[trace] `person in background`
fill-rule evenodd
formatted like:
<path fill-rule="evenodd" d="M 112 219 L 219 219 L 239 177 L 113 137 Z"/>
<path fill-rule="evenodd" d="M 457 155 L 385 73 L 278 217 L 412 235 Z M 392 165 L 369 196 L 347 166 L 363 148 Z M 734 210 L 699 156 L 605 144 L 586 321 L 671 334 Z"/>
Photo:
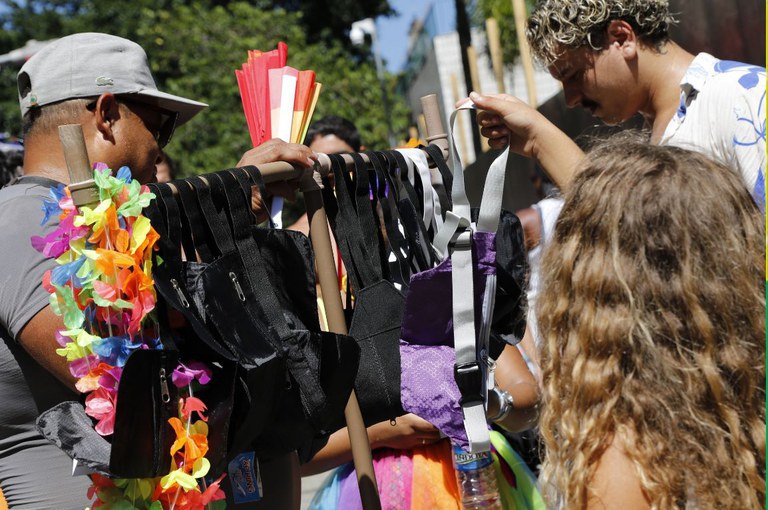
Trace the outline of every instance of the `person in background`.
<path fill-rule="evenodd" d="M 542 340 L 543 409 L 539 428 L 547 451 L 540 480 L 551 508 L 608 509 L 693 508 L 752 509 L 765 508 L 766 416 L 764 217 L 735 171 L 698 153 L 674 147 L 652 145 L 623 136 L 600 145 L 588 154 L 564 194 L 565 203 L 542 263 L 542 286 L 537 309 Z"/>
<path fill-rule="evenodd" d="M 355 125 L 349 119 L 334 115 L 330 115 L 322 118 L 310 125 L 307 132 L 304 143 L 314 151 L 329 154 L 335 154 L 349 152 L 358 152 L 366 150 L 361 141 L 361 137 Z"/>
<path fill-rule="evenodd" d="M 326 116 L 311 124 L 308 129 L 304 142 L 314 153 L 334 154 L 360 152 L 366 149 L 362 144 L 360 135 L 354 123 L 340 116 L 331 115 Z M 301 213 L 295 221 L 286 229 L 299 231 L 309 236 L 309 224 L 307 216 L 302 207 L 298 203 L 294 206 L 286 205 L 286 209 L 300 209 Z M 336 247 L 334 242 L 334 253 L 336 253 Z"/>
<path fill-rule="evenodd" d="M 11 145 L 0 143 L 0 188 L 14 181 L 23 174 L 23 147 L 13 148 L 14 147 L 6 149 L 3 145 Z"/>
<path fill-rule="evenodd" d="M 620 124 L 639 112 L 644 117 L 649 131 L 646 135 L 646 143 L 678 146 L 700 151 L 728 164 L 741 178 L 758 207 L 765 209 L 765 68 L 720 60 L 705 53 L 694 56 L 670 40 L 669 29 L 673 22 L 667 0 L 540 0 L 529 17 L 527 35 L 533 53 L 563 85 L 568 107 L 582 106 L 607 124 Z M 491 147 L 500 148 L 509 145 L 511 150 L 535 159 L 561 190 L 566 190 L 584 153 L 573 141 L 540 113 L 516 98 L 504 95 L 489 96 L 472 93 L 470 97 L 479 109 L 478 122 Z M 543 203 L 542 217 L 551 224 L 555 223 L 562 203 L 554 199 Z M 535 312 L 532 308 L 523 346 L 537 343 Z M 530 292 L 536 293 L 537 275 L 532 275 Z M 544 249 L 548 238 L 544 235 L 538 252 Z M 526 349 L 534 361 L 539 353 Z M 528 236 L 529 250 L 532 246 L 534 236 Z"/>
<path fill-rule="evenodd" d="M 540 0 L 527 21 L 527 37 L 534 54 L 563 85 L 568 107 L 582 106 L 608 125 L 620 124 L 639 112 L 646 119 L 650 143 L 679 146 L 701 151 L 725 163 L 740 175 L 744 184 L 759 207 L 765 211 L 766 81 L 765 67 L 721 60 L 705 53 L 693 55 L 670 39 L 669 28 L 674 23 L 667 0 Z M 536 158 L 560 189 L 565 190 L 583 153 L 573 141 L 537 111 L 512 96 L 485 96 L 473 93 L 471 97 L 479 109 L 478 122 L 492 149 L 510 145 L 512 150 L 526 156 Z"/>
<path fill-rule="evenodd" d="M 173 181 L 176 177 L 176 169 L 174 160 L 165 152 L 161 150 L 161 158 L 156 164 L 156 182 L 163 183 Z"/>
<path fill-rule="evenodd" d="M 77 399 L 73 377 L 64 358 L 56 354 L 56 332 L 65 328 L 62 318 L 56 315 L 49 304 L 49 296 L 41 284 L 44 272 L 56 264 L 31 247 L 30 236 L 47 234 L 57 227 L 55 220 L 41 227 L 41 206 L 51 189 L 70 182 L 57 131 L 59 124 L 81 124 L 90 160 L 104 163 L 112 169 L 128 166 L 134 178 L 142 183 L 154 181 L 162 149 L 168 143 L 175 128 L 188 121 L 208 105 L 157 90 L 144 50 L 134 42 L 107 34 L 83 33 L 57 39 L 28 60 L 19 72 L 17 79 L 25 142 L 24 176 L 0 191 L 0 248 L 3 262 L 0 275 L 0 390 L 3 400 L 0 410 L 0 486 L 11 509 L 70 508 L 88 507 L 87 492 L 90 482 L 86 476 L 72 477 L 72 460 L 38 434 L 34 422 L 40 413 L 63 401 Z M 305 146 L 272 140 L 245 153 L 237 166 L 282 160 L 310 168 L 317 157 Z M 298 471 L 296 456 L 277 459 L 272 467 L 264 465 L 265 486 L 290 485 L 290 470 Z M 268 492 L 259 507 L 290 508 L 293 497 L 289 487 L 283 492 Z"/>

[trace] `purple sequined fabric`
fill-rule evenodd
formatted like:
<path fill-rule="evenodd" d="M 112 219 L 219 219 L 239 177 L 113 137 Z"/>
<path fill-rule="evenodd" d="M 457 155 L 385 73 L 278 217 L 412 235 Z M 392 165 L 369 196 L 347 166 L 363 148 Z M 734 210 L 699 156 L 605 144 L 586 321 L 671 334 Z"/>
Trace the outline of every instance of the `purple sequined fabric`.
<path fill-rule="evenodd" d="M 412 275 L 406 300 L 401 332 L 401 339 L 409 343 L 423 345 L 453 345 L 451 260 L 448 258 L 434 268 Z M 485 288 L 487 275 L 496 273 L 495 233 L 478 232 L 473 234 L 473 254 L 475 309 L 475 322 L 479 331 L 482 298 Z"/>
<path fill-rule="evenodd" d="M 401 356 L 401 402 L 405 411 L 415 414 L 431 423 L 456 444 L 467 450 L 468 443 L 459 402 L 461 395 L 454 378 L 455 352 L 453 346 L 451 259 L 447 258 L 437 267 L 412 275 L 407 296 L 401 332 L 400 352 Z M 476 332 L 480 330 L 482 307 L 487 275 L 496 273 L 495 233 L 473 233 L 472 253 Z"/>
<path fill-rule="evenodd" d="M 455 362 L 455 352 L 452 347 L 411 345 L 401 340 L 400 346 L 401 360 L 401 402 L 405 411 L 415 414 L 431 423 L 455 443 L 466 449 L 468 445 L 466 433 L 463 424 L 463 415 L 459 403 L 460 393 L 453 376 L 453 369 Z"/>

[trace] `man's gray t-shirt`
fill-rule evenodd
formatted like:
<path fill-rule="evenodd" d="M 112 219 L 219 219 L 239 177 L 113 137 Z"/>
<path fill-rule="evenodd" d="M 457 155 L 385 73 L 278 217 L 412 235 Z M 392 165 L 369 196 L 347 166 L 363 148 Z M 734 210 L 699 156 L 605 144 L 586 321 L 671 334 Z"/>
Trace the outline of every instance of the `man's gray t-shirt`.
<path fill-rule="evenodd" d="M 55 262 L 36 251 L 31 245 L 30 238 L 34 235 L 45 235 L 57 227 L 56 217 L 47 225 L 41 227 L 43 199 L 49 196 L 49 190 L 60 183 L 40 177 L 22 177 L 18 183 L 0 189 L 0 336 L 2 340 L 0 344 L 0 485 L 10 508 L 29 509 L 81 509 L 88 505 L 86 492 L 91 483 L 86 476 L 71 477 L 72 462 L 67 455 L 41 437 L 35 427 L 35 421 L 40 413 L 63 401 L 77 400 L 78 396 L 38 364 L 16 341 L 19 333 L 29 321 L 48 304 L 48 293 L 41 287 L 43 273 L 55 266 Z M 57 346 L 52 338 L 51 349 Z"/>

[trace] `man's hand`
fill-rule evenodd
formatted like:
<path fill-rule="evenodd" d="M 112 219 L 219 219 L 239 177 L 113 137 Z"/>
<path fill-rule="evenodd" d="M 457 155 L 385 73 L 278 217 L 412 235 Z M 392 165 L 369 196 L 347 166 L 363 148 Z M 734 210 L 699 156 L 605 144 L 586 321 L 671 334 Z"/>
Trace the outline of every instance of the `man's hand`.
<path fill-rule="evenodd" d="M 243 155 L 237 166 L 256 165 L 278 161 L 283 161 L 307 168 L 312 167 L 318 158 L 317 154 L 306 146 L 299 144 L 287 143 L 279 139 L 271 139 L 243 154 Z"/>
<path fill-rule="evenodd" d="M 494 149 L 500 149 L 510 145 L 512 151 L 528 157 L 536 157 L 536 137 L 538 129 L 543 127 L 550 122 L 535 109 L 513 96 L 504 94 L 488 95 L 481 95 L 474 92 L 469 97 L 479 109 L 477 119 L 481 134 L 488 139 L 489 146 Z"/>
<path fill-rule="evenodd" d="M 238 164 L 239 167 L 251 165 L 257 166 L 278 161 L 282 161 L 306 168 L 312 168 L 319 157 L 305 145 L 288 143 L 278 139 L 272 139 L 244 153 Z M 266 189 L 270 196 L 262 197 L 258 188 L 254 186 L 252 190 L 252 198 L 251 203 L 253 211 L 256 215 L 259 223 L 267 220 L 268 208 L 265 202 L 269 200 L 271 196 L 280 196 L 290 201 L 295 201 L 295 191 L 298 185 L 298 178 L 288 181 L 279 181 L 267 184 Z"/>
<path fill-rule="evenodd" d="M 499 149 L 509 146 L 512 151 L 527 157 L 536 159 L 560 189 L 564 190 L 572 177 L 577 164 L 582 160 L 584 155 L 580 148 L 564 133 L 538 111 L 515 97 L 503 94 L 493 95 L 481 95 L 472 91 L 470 98 L 479 110 L 477 118 L 481 134 L 488 138 L 490 148 Z"/>

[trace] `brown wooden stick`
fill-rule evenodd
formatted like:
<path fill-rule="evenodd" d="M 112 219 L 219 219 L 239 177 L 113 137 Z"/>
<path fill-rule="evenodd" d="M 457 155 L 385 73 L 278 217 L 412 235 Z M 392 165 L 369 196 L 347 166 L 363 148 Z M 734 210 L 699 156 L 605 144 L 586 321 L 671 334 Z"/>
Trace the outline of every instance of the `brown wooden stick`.
<path fill-rule="evenodd" d="M 503 61 L 503 56 L 498 23 L 495 18 L 488 18 L 486 21 L 486 31 L 495 79 L 497 84 L 498 93 L 502 94 L 506 93 L 505 88 L 503 70 L 504 72 Z"/>
<path fill-rule="evenodd" d="M 58 129 L 63 151 L 69 174 L 69 189 L 76 207 L 93 204 L 99 202 L 99 193 L 94 180 L 81 126 L 77 124 L 60 125 Z"/>
<path fill-rule="evenodd" d="M 534 108 L 538 107 L 533 65 L 530 49 L 525 33 L 525 25 L 527 17 L 527 13 L 524 0 L 512 0 L 513 12 L 520 52 L 521 63 L 522 63 L 526 81 L 528 96 L 528 104 Z"/>

